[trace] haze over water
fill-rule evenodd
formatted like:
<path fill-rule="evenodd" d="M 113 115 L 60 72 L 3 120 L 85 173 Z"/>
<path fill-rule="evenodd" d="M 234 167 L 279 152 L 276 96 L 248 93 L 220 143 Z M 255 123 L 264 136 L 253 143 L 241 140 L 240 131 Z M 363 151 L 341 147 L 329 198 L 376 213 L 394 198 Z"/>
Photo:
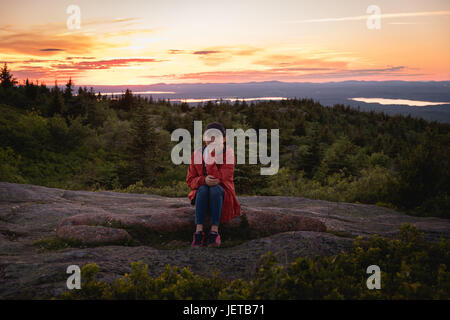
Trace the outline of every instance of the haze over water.
<path fill-rule="evenodd" d="M 397 105 L 418 106 L 422 107 L 429 106 L 433 106 L 450 104 L 450 102 L 439 102 L 421 101 L 415 100 L 401 99 L 397 99 L 375 98 L 365 98 L 359 97 L 357 98 L 349 98 L 349 100 L 351 100 L 368 103 L 377 103 L 383 105 Z"/>

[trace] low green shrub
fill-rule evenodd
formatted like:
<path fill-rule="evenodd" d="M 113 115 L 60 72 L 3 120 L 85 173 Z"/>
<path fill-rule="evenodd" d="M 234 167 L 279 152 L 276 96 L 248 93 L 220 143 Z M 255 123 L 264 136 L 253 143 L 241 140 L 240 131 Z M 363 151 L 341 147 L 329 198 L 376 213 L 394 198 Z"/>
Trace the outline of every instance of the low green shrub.
<path fill-rule="evenodd" d="M 154 194 L 169 197 L 186 197 L 190 190 L 185 181 L 180 181 L 176 182 L 169 186 L 152 186 L 146 187 L 141 179 L 134 184 L 129 185 L 127 188 L 121 189 L 120 188 L 113 190 L 117 192 L 132 193 L 150 194 Z"/>
<path fill-rule="evenodd" d="M 354 202 L 374 204 L 378 202 L 386 203 L 391 207 L 396 207 L 389 202 L 385 202 L 390 200 L 389 187 L 395 180 L 386 168 L 380 166 L 376 166 L 371 168 L 361 169 L 358 176 L 346 176 L 345 172 L 338 172 L 328 175 L 322 179 L 322 182 L 312 179 L 307 178 L 302 170 L 298 173 L 286 168 L 281 168 L 277 175 L 271 176 L 267 186 L 262 192 L 263 195 L 288 196 L 304 197 L 312 199 L 319 199 L 338 202 Z"/>
<path fill-rule="evenodd" d="M 0 181 L 6 181 L 14 183 L 25 183 L 28 181 L 21 175 L 20 168 L 21 156 L 16 154 L 12 148 L 8 147 L 4 148 L 0 147 Z"/>
<path fill-rule="evenodd" d="M 444 239 L 436 243 L 425 242 L 424 235 L 414 227 L 405 225 L 400 228 L 400 235 L 395 239 L 388 239 L 377 236 L 367 239 L 357 238 L 351 251 L 328 257 L 300 257 L 287 266 L 280 265 L 275 256 L 269 252 L 261 260 L 253 277 L 248 281 L 241 279 L 230 281 L 220 278 L 216 273 L 209 277 L 202 277 L 185 268 L 167 266 L 163 273 L 157 277 L 150 277 L 147 266 L 141 262 L 131 263 L 131 272 L 115 280 L 112 284 L 96 280 L 95 276 L 100 270 L 96 264 L 85 265 L 82 269 L 82 289 L 64 292 L 59 298 L 68 299 L 450 299 L 450 274 L 448 267 L 450 260 L 450 240 Z M 371 275 L 365 272 L 370 265 L 378 265 L 381 270 L 381 290 L 369 290 L 366 285 L 367 278 Z"/>

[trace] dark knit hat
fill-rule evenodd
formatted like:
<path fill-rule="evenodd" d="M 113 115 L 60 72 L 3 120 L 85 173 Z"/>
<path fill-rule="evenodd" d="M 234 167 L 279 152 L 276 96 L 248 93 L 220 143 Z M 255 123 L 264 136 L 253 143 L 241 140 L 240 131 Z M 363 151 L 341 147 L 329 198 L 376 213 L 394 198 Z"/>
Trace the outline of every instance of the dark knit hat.
<path fill-rule="evenodd" d="M 209 129 L 217 129 L 222 132 L 222 134 L 225 138 L 226 134 L 226 131 L 222 124 L 218 122 L 212 122 L 207 125 L 205 131 L 207 131 Z"/>

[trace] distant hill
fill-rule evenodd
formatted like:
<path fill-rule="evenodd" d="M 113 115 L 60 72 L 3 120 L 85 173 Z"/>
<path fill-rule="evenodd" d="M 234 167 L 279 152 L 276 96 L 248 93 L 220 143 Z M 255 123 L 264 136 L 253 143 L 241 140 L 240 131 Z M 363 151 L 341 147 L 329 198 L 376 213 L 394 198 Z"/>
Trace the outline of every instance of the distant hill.
<path fill-rule="evenodd" d="M 151 94 L 155 97 L 170 99 L 215 98 L 224 98 L 228 97 L 245 98 L 263 97 L 310 98 L 317 100 L 323 105 L 330 106 L 337 104 L 342 104 L 368 111 L 372 110 L 392 115 L 399 114 L 414 116 L 433 121 L 450 122 L 450 81 L 434 82 L 384 81 L 352 81 L 321 83 L 294 83 L 275 81 L 267 81 L 263 82 L 229 83 L 166 84 L 164 83 L 149 85 L 121 86 L 91 86 L 96 90 L 104 93 L 123 92 L 128 88 L 135 92 L 155 91 L 170 92 L 176 92 L 172 94 Z M 435 106 L 415 107 L 404 105 L 385 105 L 353 101 L 348 99 L 356 97 L 373 98 L 403 99 L 436 102 L 448 102 L 449 104 Z"/>

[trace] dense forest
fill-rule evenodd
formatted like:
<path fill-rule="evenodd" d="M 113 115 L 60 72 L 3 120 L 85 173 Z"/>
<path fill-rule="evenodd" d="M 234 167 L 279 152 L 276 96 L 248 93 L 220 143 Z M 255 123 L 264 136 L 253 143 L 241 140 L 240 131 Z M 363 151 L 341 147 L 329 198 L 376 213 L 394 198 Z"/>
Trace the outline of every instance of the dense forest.
<path fill-rule="evenodd" d="M 170 158 L 171 149 L 177 142 L 171 142 L 170 135 L 175 128 L 187 128 L 193 133 L 193 120 L 202 120 L 204 127 L 208 122 L 219 121 L 227 128 L 280 129 L 280 171 L 272 176 L 260 176 L 259 165 L 236 165 L 235 182 L 239 195 L 271 195 L 300 196 L 317 199 L 375 204 L 394 208 L 409 214 L 450 218 L 450 125 L 402 116 L 388 116 L 382 113 L 364 112 L 342 105 L 324 107 L 319 102 L 308 99 L 295 99 L 247 103 L 243 101 L 214 103 L 201 103 L 195 106 L 133 95 L 129 90 L 117 97 L 108 97 L 85 87 L 74 92 L 74 83 L 70 80 L 62 87 L 30 82 L 19 84 L 5 63 L 0 75 L 0 181 L 34 184 L 69 189 L 102 190 L 155 193 L 168 196 L 187 196 L 188 190 L 185 182 L 187 165 L 173 165 Z"/>

